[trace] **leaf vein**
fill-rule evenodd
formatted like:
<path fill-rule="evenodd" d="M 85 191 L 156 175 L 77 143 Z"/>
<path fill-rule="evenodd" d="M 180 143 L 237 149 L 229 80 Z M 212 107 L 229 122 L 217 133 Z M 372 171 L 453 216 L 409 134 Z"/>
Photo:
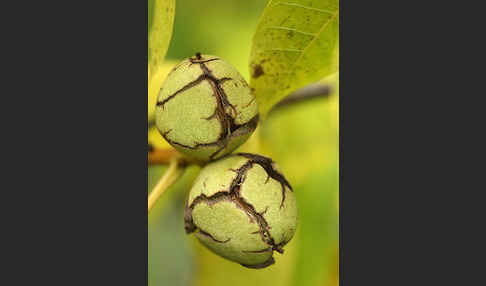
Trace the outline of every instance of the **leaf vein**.
<path fill-rule="evenodd" d="M 291 31 L 302 34 L 311 36 L 315 36 L 316 35 L 315 33 L 311 33 L 302 31 L 292 28 L 280 26 L 272 26 L 270 27 L 265 28 L 268 29 L 273 29 L 284 30 Z"/>

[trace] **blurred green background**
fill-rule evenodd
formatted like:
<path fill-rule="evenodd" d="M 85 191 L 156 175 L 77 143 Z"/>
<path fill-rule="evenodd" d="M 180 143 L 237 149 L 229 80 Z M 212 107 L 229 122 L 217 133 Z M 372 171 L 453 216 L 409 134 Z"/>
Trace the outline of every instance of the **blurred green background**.
<path fill-rule="evenodd" d="M 338 285 L 338 246 L 339 242 L 338 193 L 339 145 L 338 136 L 338 89 L 331 97 L 312 100 L 281 108 L 270 113 L 267 119 L 261 122 L 255 134 L 238 150 L 257 153 L 270 157 L 279 164 L 284 174 L 291 184 L 297 197 L 299 209 L 299 223 L 296 235 L 286 247 L 283 255 L 275 253 L 276 264 L 261 270 L 248 269 L 219 257 L 202 247 L 193 236 L 187 236 L 184 231 L 183 215 L 184 203 L 192 182 L 197 175 L 198 167 L 189 167 L 179 181 L 163 195 L 149 215 L 148 244 L 148 277 L 150 286 L 171 285 L 195 285 L 208 286 L 229 285 L 235 286 L 282 285 Z M 259 0 L 224 0 L 202 1 L 177 0 L 173 35 L 166 58 L 167 62 L 177 62 L 198 52 L 220 56 L 236 67 L 245 78 L 249 79 L 248 62 L 253 34 L 267 1 Z M 148 191 L 152 189 L 165 170 L 166 166 L 150 166 L 148 173 Z M 166 144 L 155 130 L 150 130 L 151 143 L 162 146 Z"/>

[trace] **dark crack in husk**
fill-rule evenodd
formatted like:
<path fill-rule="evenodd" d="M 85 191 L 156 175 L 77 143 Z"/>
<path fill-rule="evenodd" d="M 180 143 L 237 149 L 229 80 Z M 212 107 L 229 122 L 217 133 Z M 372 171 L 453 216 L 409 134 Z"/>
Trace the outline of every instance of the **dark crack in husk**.
<path fill-rule="evenodd" d="M 277 181 L 281 184 L 282 192 L 282 200 L 280 206 L 282 209 L 285 199 L 285 185 L 292 191 L 293 191 L 292 187 L 283 175 L 278 171 L 273 168 L 273 159 L 269 158 L 259 155 L 247 153 L 238 153 L 235 155 L 239 155 L 249 159 L 260 166 L 265 169 L 269 177 Z M 268 182 L 268 177 L 267 180 Z"/>

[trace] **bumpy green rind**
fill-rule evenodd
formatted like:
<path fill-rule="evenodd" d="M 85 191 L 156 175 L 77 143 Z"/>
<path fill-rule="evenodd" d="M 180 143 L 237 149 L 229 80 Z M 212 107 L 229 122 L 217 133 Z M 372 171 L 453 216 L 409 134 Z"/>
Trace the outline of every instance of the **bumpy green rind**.
<path fill-rule="evenodd" d="M 164 82 L 158 95 L 155 116 L 156 125 L 163 137 L 175 148 L 188 156 L 201 161 L 206 161 L 219 158 L 230 153 L 246 141 L 255 129 L 258 122 L 258 108 L 257 103 L 247 83 L 233 66 L 218 57 L 207 55 L 197 55 L 183 61 L 171 71 Z"/>
<path fill-rule="evenodd" d="M 274 263 L 273 251 L 283 252 L 282 247 L 290 241 L 295 232 L 297 224 L 297 206 L 295 197 L 290 186 L 281 173 L 277 165 L 268 158 L 252 154 L 241 153 L 226 157 L 211 163 L 204 167 L 195 181 L 188 197 L 185 218 L 185 226 L 188 233 L 195 232 L 199 240 L 207 247 L 215 253 L 223 257 L 251 268 L 264 268 Z"/>

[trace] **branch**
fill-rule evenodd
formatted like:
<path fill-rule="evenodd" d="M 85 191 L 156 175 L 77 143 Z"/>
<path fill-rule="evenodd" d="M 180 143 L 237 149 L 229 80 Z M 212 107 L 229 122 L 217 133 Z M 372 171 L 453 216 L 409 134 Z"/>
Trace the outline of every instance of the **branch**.
<path fill-rule="evenodd" d="M 274 106 L 272 110 L 278 109 L 282 107 L 309 100 L 317 98 L 325 98 L 332 94 L 334 89 L 331 85 L 321 84 L 312 84 L 293 92 L 290 94 Z"/>
<path fill-rule="evenodd" d="M 162 149 L 154 147 L 152 144 L 148 143 L 148 165 L 165 165 L 170 163 L 173 158 L 178 159 L 180 165 L 184 165 L 192 164 L 201 165 L 201 162 L 186 157 L 173 148 L 171 147 Z"/>
<path fill-rule="evenodd" d="M 149 143 L 148 148 L 149 153 L 148 154 L 148 164 L 169 164 L 173 157 L 174 158 L 180 158 L 183 156 L 178 152 L 172 148 L 159 149 L 154 147 Z"/>
<path fill-rule="evenodd" d="M 177 181 L 177 180 L 182 174 L 184 170 L 183 166 L 181 166 L 178 157 L 173 157 L 170 161 L 168 170 L 164 174 L 152 191 L 149 195 L 148 200 L 148 213 L 152 209 L 154 205 L 160 197 L 171 185 Z"/>

